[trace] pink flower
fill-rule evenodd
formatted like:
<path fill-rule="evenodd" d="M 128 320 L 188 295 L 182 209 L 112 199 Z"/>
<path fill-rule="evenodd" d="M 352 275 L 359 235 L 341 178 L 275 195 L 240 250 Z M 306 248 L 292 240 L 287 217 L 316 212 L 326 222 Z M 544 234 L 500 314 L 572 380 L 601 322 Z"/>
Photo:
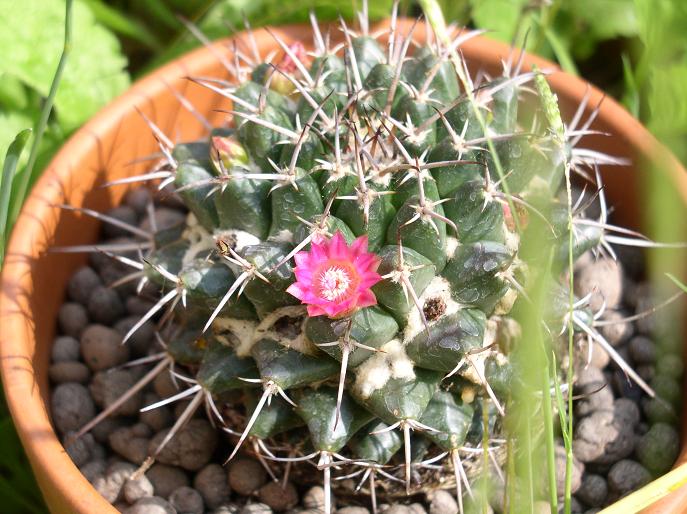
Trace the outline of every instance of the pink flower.
<path fill-rule="evenodd" d="M 382 279 L 376 271 L 380 262 L 379 256 L 367 251 L 368 241 L 367 236 L 361 236 L 348 246 L 341 232 L 337 232 L 331 239 L 317 238 L 313 240 L 310 250 L 300 252 L 295 255 L 296 266 L 294 270 L 297 281 L 286 290 L 306 304 L 309 316 L 327 315 L 332 318 L 340 318 L 351 314 L 361 308 L 375 305 L 377 301 L 370 288 Z"/>

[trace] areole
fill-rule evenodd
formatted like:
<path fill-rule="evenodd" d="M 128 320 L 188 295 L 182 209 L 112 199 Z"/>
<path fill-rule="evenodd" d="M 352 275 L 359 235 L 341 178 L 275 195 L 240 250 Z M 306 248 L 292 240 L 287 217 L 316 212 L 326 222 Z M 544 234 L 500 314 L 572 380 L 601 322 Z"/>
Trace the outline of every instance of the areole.
<path fill-rule="evenodd" d="M 61 204 L 103 210 L 118 204 L 126 188 L 98 189 L 102 183 L 145 171 L 146 163 L 130 164 L 134 158 L 154 153 L 156 144 L 136 107 L 164 130 L 176 134 L 179 140 L 191 140 L 204 133 L 205 128 L 193 115 L 181 107 L 168 85 L 180 91 L 214 123 L 224 116 L 216 110 L 228 107 L 217 95 L 203 88 L 193 86 L 185 76 L 228 76 L 217 55 L 230 55 L 230 45 L 225 41 L 193 52 L 165 66 L 139 82 L 74 135 L 55 158 L 31 194 L 11 239 L 3 272 L 0 302 L 0 352 L 3 382 L 8 402 L 21 438 L 51 511 L 61 513 L 117 512 L 92 487 L 68 457 L 51 426 L 49 417 L 47 369 L 56 316 L 70 273 L 84 261 L 83 257 L 45 254 L 49 246 L 91 243 L 96 239 L 98 227 L 96 223 L 55 207 Z M 687 172 L 652 137 L 641 125 L 613 100 L 607 99 L 601 104 L 598 119 L 593 127 L 614 137 L 589 137 L 588 144 L 609 154 L 631 158 L 635 167 L 602 170 L 608 198 L 614 206 L 617 221 L 625 226 L 637 227 L 641 218 L 640 184 L 643 162 L 661 163 L 687 203 Z M 589 91 L 589 112 L 604 95 L 580 80 L 560 72 L 553 72 L 548 79 L 559 98 L 564 114 L 571 114 Z M 469 66 L 496 71 L 511 50 L 505 45 L 480 37 L 465 42 L 462 49 Z M 687 488 L 681 488 L 650 512 L 678 512 L 687 500 Z M 286 41 L 309 40 L 305 35 L 311 30 L 301 25 L 273 30 Z M 266 31 L 260 30 L 255 32 L 259 51 L 264 55 L 278 46 Z M 555 70 L 553 63 L 526 55 L 523 65 Z M 399 29 L 407 33 L 412 22 L 401 19 Z M 679 462 L 687 461 L 687 447 L 683 446 Z M 415 30 L 417 39 L 422 40 L 424 30 Z M 383 22 L 372 31 L 385 27 Z"/>

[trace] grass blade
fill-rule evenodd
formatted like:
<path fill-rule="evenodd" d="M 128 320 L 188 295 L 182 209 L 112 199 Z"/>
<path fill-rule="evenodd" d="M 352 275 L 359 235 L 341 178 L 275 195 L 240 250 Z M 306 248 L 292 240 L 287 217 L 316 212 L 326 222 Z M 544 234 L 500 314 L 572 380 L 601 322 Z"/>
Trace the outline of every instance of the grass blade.
<path fill-rule="evenodd" d="M 31 134 L 31 129 L 26 129 L 19 132 L 9 147 L 7 151 L 3 166 L 2 176 L 0 184 L 0 268 L 2 267 L 7 239 L 7 235 L 9 232 L 8 217 L 10 205 L 12 185 L 21 154 Z"/>
<path fill-rule="evenodd" d="M 681 289 L 687 293 L 687 286 L 678 279 L 675 276 L 670 273 L 666 273 L 666 276 L 672 281 Z"/>
<path fill-rule="evenodd" d="M 37 126 L 28 161 L 26 167 L 19 176 L 19 181 L 16 196 L 13 200 L 11 215 L 8 220 L 10 227 L 16 220 L 22 205 L 28 191 L 29 186 L 33 181 L 33 170 L 39 151 L 40 144 L 44 135 L 57 91 L 68 57 L 71 51 L 72 17 L 72 8 L 73 0 L 66 0 L 65 15 L 65 33 L 63 49 L 58 64 L 56 71 L 51 84 L 49 94 L 44 103 Z"/>
<path fill-rule="evenodd" d="M 556 32 L 548 28 L 544 28 L 544 35 L 561 67 L 565 71 L 573 75 L 578 76 L 579 74 L 573 58 L 570 53 L 569 50 L 561 40 Z"/>
<path fill-rule="evenodd" d="M 139 20 L 131 19 L 116 9 L 99 0 L 86 0 L 85 2 L 91 10 L 97 21 L 104 26 L 116 33 L 134 40 L 157 52 L 162 50 L 163 46 L 159 40 L 155 38 L 151 31 L 142 24 Z"/>

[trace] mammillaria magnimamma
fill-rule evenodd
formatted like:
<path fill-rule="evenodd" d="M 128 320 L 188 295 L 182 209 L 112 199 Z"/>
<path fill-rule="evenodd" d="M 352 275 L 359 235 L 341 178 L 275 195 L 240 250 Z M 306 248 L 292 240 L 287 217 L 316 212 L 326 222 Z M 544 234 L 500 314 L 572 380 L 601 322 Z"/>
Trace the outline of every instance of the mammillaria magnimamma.
<path fill-rule="evenodd" d="M 398 22 L 395 11 L 389 28 L 371 35 L 364 16 L 356 32 L 340 22 L 341 43 L 334 44 L 313 21 L 314 51 L 307 52 L 301 41 L 289 44 L 274 36 L 281 52 L 266 62 L 254 46 L 234 53 L 235 63 L 225 62 L 235 80 L 191 79 L 233 102 L 224 126 L 215 128 L 204 140 L 174 144 L 149 121 L 165 158 L 149 174 L 124 181 L 161 180 L 160 188 L 171 185 L 190 211 L 184 223 L 155 232 L 139 261 L 124 253 L 115 257 L 135 268 L 135 276 L 160 288 L 161 298 L 124 337 L 164 310 L 158 335 L 164 351 L 135 391 L 172 367 L 186 389 L 148 409 L 186 397 L 192 400 L 141 472 L 202 404 L 215 424 L 237 438 L 231 458 L 243 447 L 253 450 L 271 474 L 277 462 L 312 460 L 323 471 L 325 487 L 330 489 L 334 465 L 359 474 L 374 497 L 376 485 L 389 494 L 410 493 L 438 486 L 471 490 L 465 463 L 487 451 L 497 467 L 503 461 L 502 422 L 517 373 L 508 353 L 521 335 L 513 313 L 528 299 L 524 288 L 539 271 L 531 265 L 548 260 L 563 275 L 571 258 L 621 240 L 610 233 L 596 162 L 614 164 L 613 158 L 574 148 L 593 120 L 582 122 L 583 105 L 568 127 L 562 122 L 556 101 L 540 71 L 523 72 L 515 51 L 497 78 L 482 72 L 474 83 L 458 50 L 478 32 L 458 31 L 451 37 L 429 34 L 425 46 L 413 42 L 417 26 Z M 649 389 L 597 332 L 583 298 L 568 312 L 566 283 L 562 279 L 553 294 L 547 328 L 565 328 L 567 321 L 601 345 L 640 386 Z M 589 220 L 568 200 L 565 179 L 574 170 L 594 182 L 602 209 L 601 220 Z M 553 250 L 549 256 L 522 256 L 520 246 L 534 232 Z M 117 402 L 81 430 L 82 435 L 119 406 Z M 496 442 L 486 450 L 482 442 L 490 437 Z"/>

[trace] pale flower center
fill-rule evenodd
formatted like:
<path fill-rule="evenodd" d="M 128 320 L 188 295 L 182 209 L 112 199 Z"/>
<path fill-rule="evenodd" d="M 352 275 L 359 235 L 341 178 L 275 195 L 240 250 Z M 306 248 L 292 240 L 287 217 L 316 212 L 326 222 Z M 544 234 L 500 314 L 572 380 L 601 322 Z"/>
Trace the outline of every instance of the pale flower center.
<path fill-rule="evenodd" d="M 319 279 L 320 293 L 322 297 L 329 301 L 333 301 L 339 298 L 347 292 L 349 287 L 351 284 L 351 279 L 347 272 L 343 268 L 336 266 L 332 266 L 322 273 Z"/>

